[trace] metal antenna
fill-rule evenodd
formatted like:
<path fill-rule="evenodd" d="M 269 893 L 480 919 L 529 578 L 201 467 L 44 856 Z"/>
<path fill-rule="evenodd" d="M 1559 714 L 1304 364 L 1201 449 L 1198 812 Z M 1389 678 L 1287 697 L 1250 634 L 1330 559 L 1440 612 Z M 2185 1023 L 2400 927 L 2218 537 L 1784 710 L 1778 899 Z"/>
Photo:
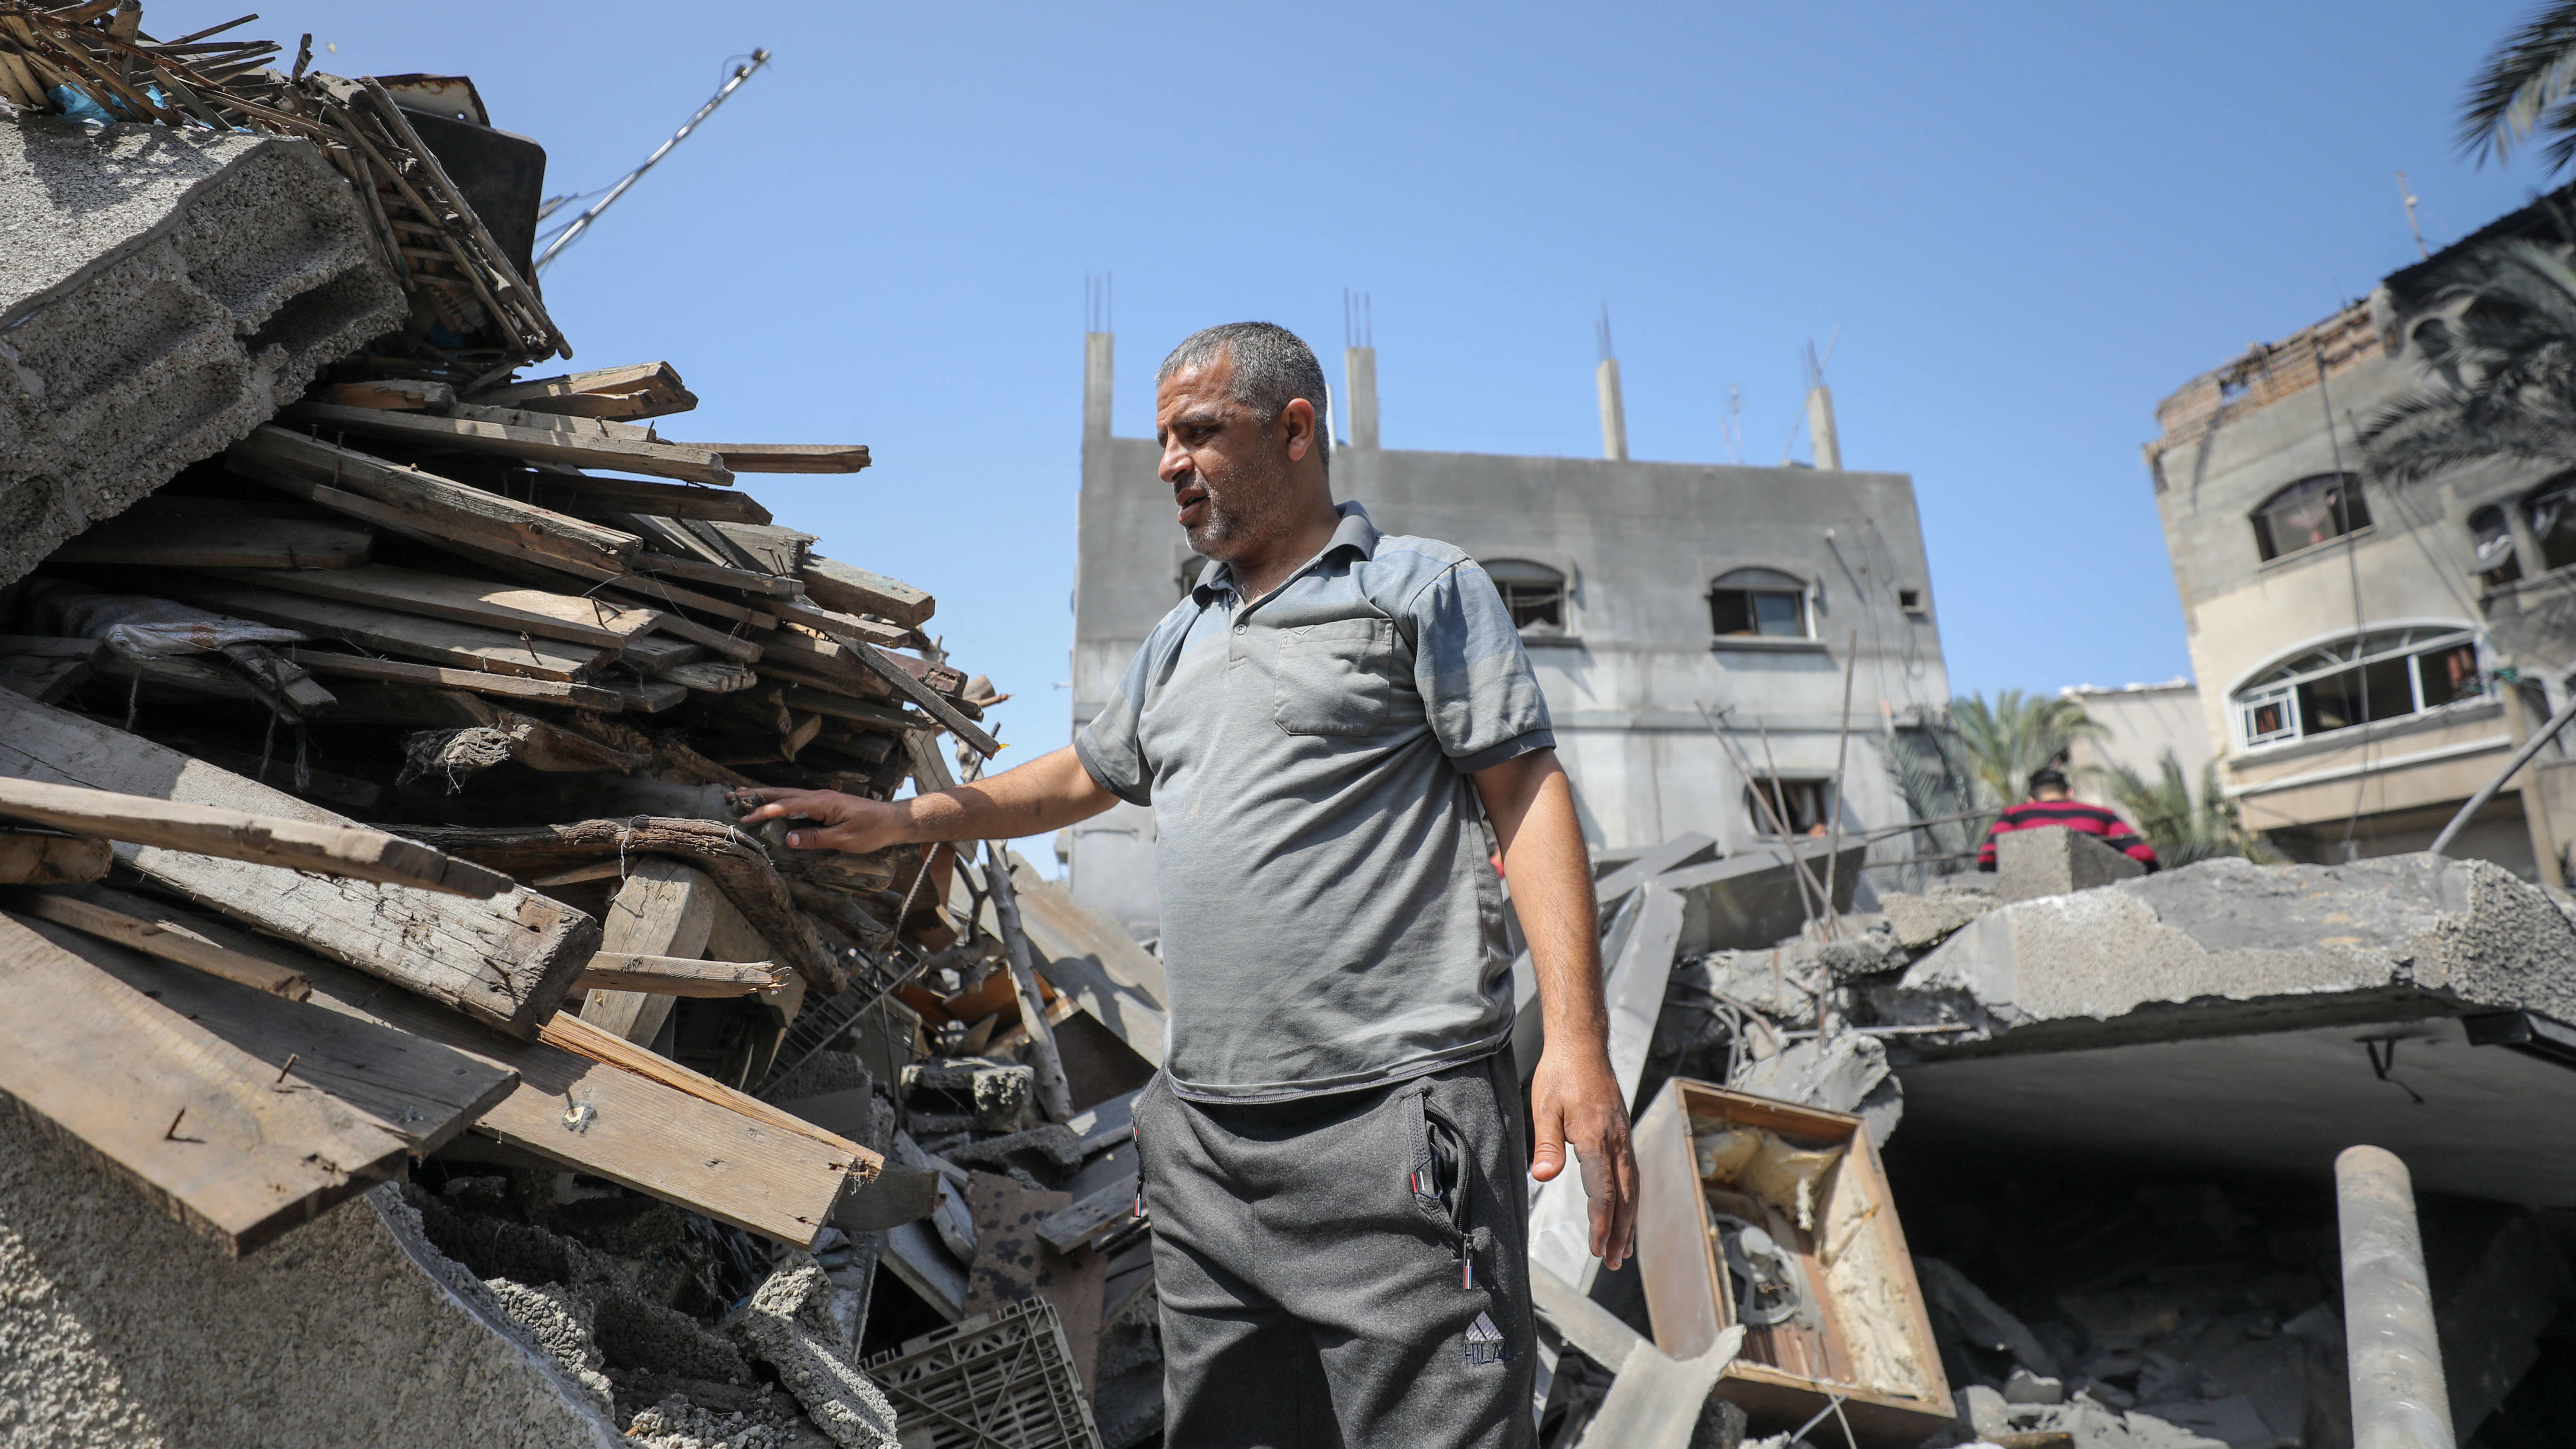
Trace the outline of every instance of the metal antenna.
<path fill-rule="evenodd" d="M 2403 204 L 2412 234 L 2419 253 L 2419 260 L 2429 259 L 2429 253 L 2417 217 L 2418 197 L 2412 193 L 2405 171 L 2399 168 L 2395 173 L 2399 184 Z"/>
<path fill-rule="evenodd" d="M 613 186 L 606 195 L 558 231 L 534 264 L 539 273 L 640 179 L 702 123 L 754 73 L 770 60 L 770 51 L 755 48 L 749 63 L 737 66 L 728 80 L 696 113 L 642 163 Z"/>

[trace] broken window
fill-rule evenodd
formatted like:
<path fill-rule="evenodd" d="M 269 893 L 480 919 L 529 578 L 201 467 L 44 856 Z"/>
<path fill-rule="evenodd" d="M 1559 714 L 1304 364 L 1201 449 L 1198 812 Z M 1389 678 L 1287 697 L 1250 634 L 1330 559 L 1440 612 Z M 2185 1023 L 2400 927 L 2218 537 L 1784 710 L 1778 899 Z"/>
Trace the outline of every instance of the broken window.
<path fill-rule="evenodd" d="M 2472 536 L 2474 555 L 2472 570 L 2489 590 L 2518 580 L 2522 576 L 2504 506 L 2488 505 L 2472 512 L 2466 521 Z"/>
<path fill-rule="evenodd" d="M 1790 638 L 1810 638 L 1806 585 L 1794 576 L 1770 569 L 1742 569 L 1726 574 L 1714 582 L 1709 597 L 1713 632 L 1720 637 L 1759 636 Z"/>
<path fill-rule="evenodd" d="M 1565 628 L 1567 590 L 1564 575 L 1554 568 L 1526 560 L 1500 559 L 1482 565 L 1499 592 L 1516 629 L 1554 631 Z"/>
<path fill-rule="evenodd" d="M 1789 777 L 1757 776 L 1745 793 L 1745 808 L 1760 835 L 1774 838 L 1781 833 L 1774 816 L 1787 824 L 1789 835 L 1824 835 L 1829 832 L 1832 803 L 1831 779 L 1821 777 Z"/>
<path fill-rule="evenodd" d="M 2371 521 L 2357 476 L 2349 473 L 2314 475 L 2276 492 L 2251 514 L 2259 556 L 2266 561 L 2366 528 Z"/>
<path fill-rule="evenodd" d="M 2543 568 L 2553 571 L 2576 562 L 2576 473 L 2561 473 L 2525 497 L 2522 505 L 2540 551 Z"/>
<path fill-rule="evenodd" d="M 2284 742 L 2485 698 L 2492 686 L 2479 666 L 2475 636 L 2466 629 L 2437 626 L 2371 632 L 2306 652 L 2249 683 L 2234 695 L 2239 732 L 2246 746 Z"/>

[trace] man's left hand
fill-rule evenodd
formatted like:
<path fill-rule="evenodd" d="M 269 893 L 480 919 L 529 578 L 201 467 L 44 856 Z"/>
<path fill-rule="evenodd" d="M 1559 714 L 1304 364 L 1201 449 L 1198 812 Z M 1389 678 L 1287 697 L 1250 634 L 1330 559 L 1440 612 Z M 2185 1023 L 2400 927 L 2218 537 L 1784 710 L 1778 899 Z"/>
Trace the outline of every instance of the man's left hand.
<path fill-rule="evenodd" d="M 1631 1253 L 1637 1208 L 1637 1174 L 1627 1111 L 1603 1048 L 1595 1042 L 1585 1048 L 1550 1046 L 1544 1049 L 1530 1085 L 1536 1141 L 1530 1176 L 1545 1183 L 1564 1171 L 1569 1144 L 1577 1157 L 1590 1210 L 1591 1250 L 1609 1271 L 1619 1269 Z"/>

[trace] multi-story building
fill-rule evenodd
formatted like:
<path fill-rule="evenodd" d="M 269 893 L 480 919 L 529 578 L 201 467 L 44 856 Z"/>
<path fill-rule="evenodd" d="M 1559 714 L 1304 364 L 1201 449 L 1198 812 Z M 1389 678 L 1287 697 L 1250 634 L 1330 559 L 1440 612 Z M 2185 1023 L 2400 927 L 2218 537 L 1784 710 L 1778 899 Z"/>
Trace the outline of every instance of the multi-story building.
<path fill-rule="evenodd" d="M 1891 737 L 1947 703 L 1948 686 L 1911 482 L 1904 474 L 1626 461 L 1623 437 L 1600 460 L 1379 449 L 1372 349 L 1354 348 L 1336 411 L 1352 435 L 1330 458 L 1335 496 L 1362 502 L 1381 530 L 1442 538 L 1474 555 L 1504 592 L 1543 685 L 1588 840 L 1597 848 L 1643 847 L 1695 830 L 1736 851 L 1778 832 L 1749 795 L 1746 770 L 1766 784 L 1791 833 L 1822 829 L 1834 811 L 1836 760 L 1846 748 L 1840 795 L 1846 832 L 1900 825 L 1912 817 L 1891 770 Z M 1103 705 L 1150 628 L 1178 600 L 1201 566 L 1176 526 L 1155 442 L 1110 435 L 1111 338 L 1089 336 L 1072 705 L 1077 730 Z M 1074 828 L 1059 844 L 1075 893 L 1147 937 L 1156 935 L 1151 811 L 1125 805 Z M 1875 858 L 1900 859 L 1918 851 L 1902 833 L 1877 845 Z M 1605 367 L 1605 432 L 1616 428 L 1615 372 Z"/>
<path fill-rule="evenodd" d="M 2144 449 L 2185 614 L 2206 729 L 2244 822 L 2294 859 L 2321 862 L 2423 849 L 2566 694 L 2576 651 L 2576 471 L 2491 458 L 2405 486 L 2367 483 L 2359 436 L 2379 413 L 2428 385 L 2423 328 L 2447 326 L 2459 303 L 2441 292 L 2494 242 L 2519 235 L 2562 242 L 2570 191 L 2561 191 L 2386 279 L 2369 299 L 2193 380 L 2158 407 L 2162 435 Z M 2527 877 L 2562 884 L 2565 823 L 2555 832 L 2540 802 L 2567 784 L 2555 745 L 2470 821 L 2451 853 L 2492 859 Z"/>

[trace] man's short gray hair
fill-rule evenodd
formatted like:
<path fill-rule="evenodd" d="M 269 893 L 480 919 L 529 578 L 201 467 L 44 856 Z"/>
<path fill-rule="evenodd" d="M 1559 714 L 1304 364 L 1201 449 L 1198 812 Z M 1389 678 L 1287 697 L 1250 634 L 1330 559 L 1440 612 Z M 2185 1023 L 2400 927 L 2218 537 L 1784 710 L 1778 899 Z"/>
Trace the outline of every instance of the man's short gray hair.
<path fill-rule="evenodd" d="M 1157 374 L 1157 386 L 1181 370 L 1212 364 L 1220 354 L 1231 357 L 1232 369 L 1227 397 L 1253 411 L 1267 428 L 1291 400 L 1304 398 L 1315 411 L 1318 442 L 1323 444 L 1329 406 L 1328 389 L 1320 363 L 1310 347 L 1289 330 L 1268 322 L 1240 322 L 1208 327 L 1184 339 L 1165 358 Z M 1330 449 L 1328 445 L 1321 456 L 1328 468 Z"/>

